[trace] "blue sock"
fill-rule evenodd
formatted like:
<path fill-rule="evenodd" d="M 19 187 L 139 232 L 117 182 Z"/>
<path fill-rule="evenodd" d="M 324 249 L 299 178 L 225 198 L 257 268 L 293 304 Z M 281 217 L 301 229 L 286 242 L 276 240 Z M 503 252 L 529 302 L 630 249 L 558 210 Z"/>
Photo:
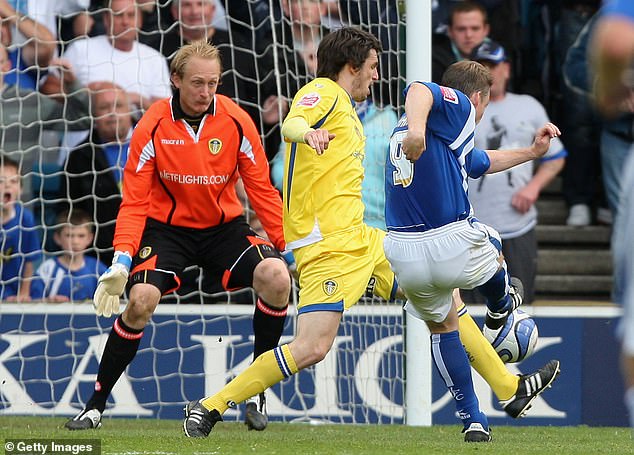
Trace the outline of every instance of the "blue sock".
<path fill-rule="evenodd" d="M 458 331 L 431 335 L 432 345 L 432 353 L 435 365 L 437 369 L 454 398 L 458 415 L 463 422 L 465 429 L 473 422 L 479 422 L 488 430 L 488 422 L 485 414 L 480 411 L 477 397 L 474 390 L 470 366 L 468 358 L 459 337 Z"/>
<path fill-rule="evenodd" d="M 476 288 L 484 295 L 487 301 L 487 307 L 491 313 L 506 313 L 507 310 L 510 304 L 510 298 L 508 293 L 509 285 L 509 277 L 505 267 L 501 267 L 493 276 L 491 279 L 482 285 Z"/>

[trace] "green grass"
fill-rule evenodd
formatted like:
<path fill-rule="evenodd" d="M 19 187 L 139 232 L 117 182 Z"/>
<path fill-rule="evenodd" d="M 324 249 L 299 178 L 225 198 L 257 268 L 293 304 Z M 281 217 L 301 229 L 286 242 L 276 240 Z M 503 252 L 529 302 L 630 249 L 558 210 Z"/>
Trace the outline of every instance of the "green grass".
<path fill-rule="evenodd" d="M 500 426 L 493 429 L 494 441 L 490 444 L 467 444 L 463 442 L 459 425 L 419 428 L 400 425 L 321 425 L 273 423 L 263 432 L 248 431 L 242 423 L 219 423 L 207 439 L 188 439 L 183 435 L 180 421 L 164 420 L 104 419 L 102 429 L 71 433 L 63 429 L 64 418 L 24 417 L 0 417 L 0 434 L 5 439 L 19 438 L 66 439 L 101 439 L 102 454 L 125 454 L 130 455 L 153 454 L 275 454 L 279 455 L 374 454 L 398 455 L 403 454 L 502 454 L 506 455 L 533 454 L 563 455 L 570 454 L 634 454 L 634 443 L 629 429 L 606 427 L 532 427 Z"/>

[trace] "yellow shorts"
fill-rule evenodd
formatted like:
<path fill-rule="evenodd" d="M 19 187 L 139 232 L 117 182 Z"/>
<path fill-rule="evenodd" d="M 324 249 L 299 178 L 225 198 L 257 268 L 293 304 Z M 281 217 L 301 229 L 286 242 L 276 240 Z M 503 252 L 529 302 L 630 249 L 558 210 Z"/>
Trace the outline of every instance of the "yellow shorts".
<path fill-rule="evenodd" d="M 397 287 L 395 277 L 385 256 L 383 248 L 384 231 L 364 225 L 356 229 L 331 236 L 319 242 L 294 250 L 299 276 L 300 293 L 299 294 L 298 313 L 317 311 L 342 311 L 351 307 L 366 293 L 377 295 L 388 300 L 394 299 Z"/>

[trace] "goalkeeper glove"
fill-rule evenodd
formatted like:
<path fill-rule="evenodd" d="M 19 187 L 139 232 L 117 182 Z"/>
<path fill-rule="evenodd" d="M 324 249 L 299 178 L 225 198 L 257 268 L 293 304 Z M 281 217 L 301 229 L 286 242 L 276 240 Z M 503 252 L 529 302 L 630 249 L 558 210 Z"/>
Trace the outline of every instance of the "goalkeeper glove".
<path fill-rule="evenodd" d="M 98 316 L 110 317 L 113 313 L 118 315 L 119 311 L 120 297 L 123 293 L 128 277 L 132 259 L 129 253 L 117 251 L 114 256 L 112 264 L 101 276 L 98 281 L 98 285 L 94 295 L 93 303 Z"/>

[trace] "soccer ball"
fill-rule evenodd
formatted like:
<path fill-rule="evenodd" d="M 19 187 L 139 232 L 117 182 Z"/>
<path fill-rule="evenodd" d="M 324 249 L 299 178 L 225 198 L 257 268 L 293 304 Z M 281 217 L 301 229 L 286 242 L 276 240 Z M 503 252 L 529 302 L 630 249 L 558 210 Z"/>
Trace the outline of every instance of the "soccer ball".
<path fill-rule="evenodd" d="M 531 355 L 534 351 L 538 337 L 538 329 L 535 322 L 528 314 L 516 309 L 509 316 L 504 326 L 500 329 L 494 330 L 490 329 L 484 325 L 483 332 L 485 338 L 489 341 L 504 363 L 513 363 L 520 362 Z"/>

